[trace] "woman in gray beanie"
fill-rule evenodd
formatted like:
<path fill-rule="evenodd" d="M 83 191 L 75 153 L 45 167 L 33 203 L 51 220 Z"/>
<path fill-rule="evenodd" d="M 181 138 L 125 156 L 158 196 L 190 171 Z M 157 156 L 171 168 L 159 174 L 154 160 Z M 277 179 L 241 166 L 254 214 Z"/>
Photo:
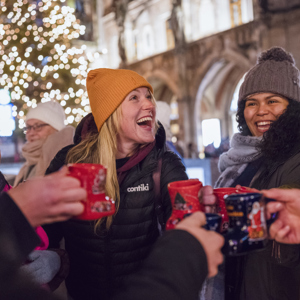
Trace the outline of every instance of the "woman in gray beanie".
<path fill-rule="evenodd" d="M 233 187 L 240 185 L 260 189 L 300 187 L 300 98 L 299 71 L 295 65 L 293 57 L 283 49 L 278 47 L 274 47 L 261 54 L 256 65 L 247 73 L 239 92 L 237 120 L 240 133 L 235 134 L 232 139 L 229 151 L 220 156 L 219 164 L 220 176 L 215 187 Z M 225 299 L 251 300 L 256 299 L 270 300 L 279 299 L 299 300 L 300 258 L 300 246 L 280 244 L 274 241 L 270 241 L 264 251 L 251 253 L 241 257 L 226 258 L 225 265 Z M 214 281 L 206 283 L 206 299 L 223 299 L 224 288 L 216 276 Z M 208 198 L 202 200 L 208 205 Z"/>

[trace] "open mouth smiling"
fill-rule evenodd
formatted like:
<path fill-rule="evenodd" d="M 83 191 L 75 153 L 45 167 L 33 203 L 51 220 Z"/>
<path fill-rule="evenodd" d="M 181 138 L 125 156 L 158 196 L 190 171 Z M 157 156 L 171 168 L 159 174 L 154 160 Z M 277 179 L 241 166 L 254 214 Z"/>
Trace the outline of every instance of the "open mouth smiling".
<path fill-rule="evenodd" d="M 137 124 L 140 126 L 144 126 L 151 127 L 152 125 L 152 116 L 146 116 L 144 117 L 143 117 L 137 120 Z"/>
<path fill-rule="evenodd" d="M 254 124 L 257 126 L 258 130 L 263 131 L 267 131 L 270 127 L 273 122 L 274 121 L 259 121 Z"/>
<path fill-rule="evenodd" d="M 258 127 L 261 126 L 269 126 L 274 122 L 272 121 L 260 121 L 256 122 L 256 124 Z"/>

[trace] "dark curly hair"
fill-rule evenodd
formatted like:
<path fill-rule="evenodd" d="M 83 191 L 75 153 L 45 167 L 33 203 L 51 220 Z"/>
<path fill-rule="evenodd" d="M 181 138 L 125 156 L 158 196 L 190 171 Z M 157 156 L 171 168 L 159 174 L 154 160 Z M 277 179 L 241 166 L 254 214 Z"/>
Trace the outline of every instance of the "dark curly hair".
<path fill-rule="evenodd" d="M 260 176 L 260 178 L 266 178 L 269 174 L 274 163 L 274 162 L 279 163 L 284 162 L 296 152 L 299 151 L 300 145 L 300 103 L 294 100 L 288 99 L 289 104 L 284 112 L 276 121 L 272 123 L 268 131 L 264 133 L 262 141 L 257 148 L 263 157 L 264 171 Z M 241 101 L 239 104 L 236 118 L 238 123 L 238 128 L 242 135 L 252 135 L 246 123 L 244 116 L 245 101 Z"/>
<path fill-rule="evenodd" d="M 247 101 L 243 100 L 238 103 L 238 107 L 236 115 L 236 120 L 238 124 L 238 129 L 242 135 L 246 136 L 251 135 L 252 135 L 248 127 L 244 116 L 244 111 L 246 102 Z"/>
<path fill-rule="evenodd" d="M 293 155 L 295 151 L 299 151 L 300 137 L 300 103 L 296 101 L 289 99 L 289 104 L 284 112 L 275 122 L 271 124 L 270 129 L 264 134 L 263 139 L 258 148 L 263 155 L 266 160 L 266 163 L 272 165 L 272 162 L 283 162 Z"/>

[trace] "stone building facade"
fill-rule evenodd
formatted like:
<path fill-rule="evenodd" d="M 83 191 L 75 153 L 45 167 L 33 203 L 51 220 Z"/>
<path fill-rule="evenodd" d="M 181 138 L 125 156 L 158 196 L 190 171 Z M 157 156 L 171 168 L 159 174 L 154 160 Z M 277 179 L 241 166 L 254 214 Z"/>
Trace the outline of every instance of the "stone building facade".
<path fill-rule="evenodd" d="M 300 66 L 300 0 L 158 0 L 133 0 L 105 0 L 97 2 L 97 14 L 102 16 L 98 23 L 98 47 L 107 49 L 107 55 L 102 57 L 102 66 L 128 68 L 136 71 L 148 79 L 154 87 L 156 99 L 168 102 L 175 110 L 172 122 L 173 135 L 182 143 L 186 158 L 194 154 L 188 151 L 188 145 L 192 145 L 196 155 L 203 150 L 203 120 L 219 119 L 222 138 L 230 137 L 235 129 L 234 121 L 236 89 L 247 70 L 254 65 L 260 52 L 273 46 L 281 46 L 293 54 L 297 65 Z M 121 12 L 115 12 L 121 8 Z"/>

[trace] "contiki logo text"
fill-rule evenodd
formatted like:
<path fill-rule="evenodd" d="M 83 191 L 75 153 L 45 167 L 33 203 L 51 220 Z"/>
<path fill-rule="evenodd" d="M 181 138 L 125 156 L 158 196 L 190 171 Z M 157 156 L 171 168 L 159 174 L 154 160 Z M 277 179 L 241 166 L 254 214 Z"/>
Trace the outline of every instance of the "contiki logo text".
<path fill-rule="evenodd" d="M 127 188 L 127 192 L 131 192 L 144 191 L 149 191 L 149 186 L 148 184 L 144 185 L 146 184 L 141 184 L 136 187 L 131 187 Z"/>

